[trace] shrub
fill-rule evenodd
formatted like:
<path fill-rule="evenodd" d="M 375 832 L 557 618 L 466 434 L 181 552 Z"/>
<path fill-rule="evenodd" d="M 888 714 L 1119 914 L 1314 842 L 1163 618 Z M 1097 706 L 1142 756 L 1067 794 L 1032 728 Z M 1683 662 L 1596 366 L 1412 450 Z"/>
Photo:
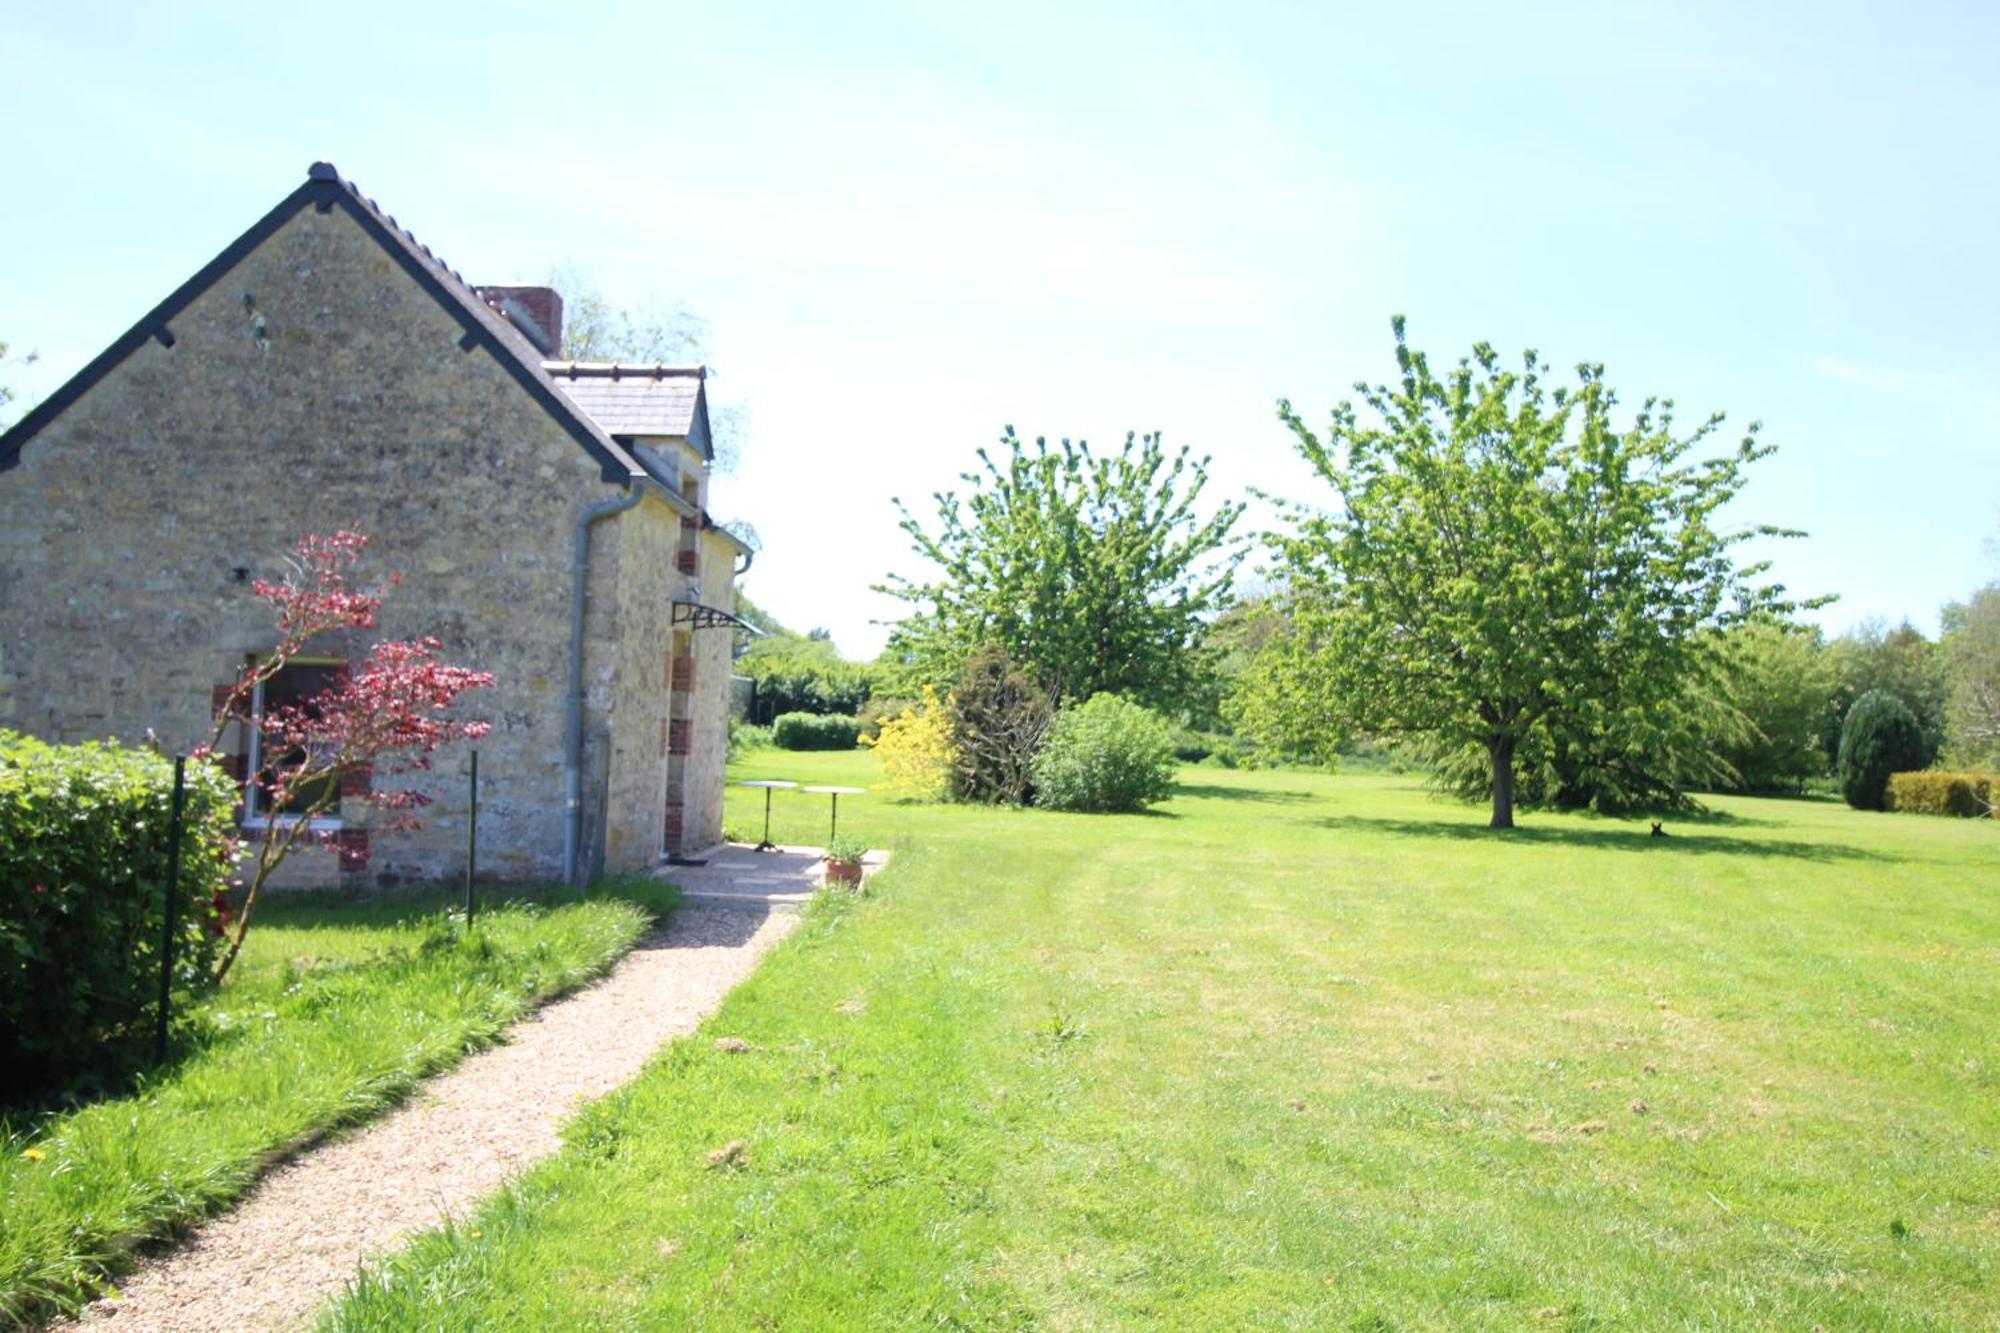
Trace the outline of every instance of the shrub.
<path fill-rule="evenodd" d="M 771 742 L 779 748 L 798 751 L 809 750 L 841 750 L 854 748 L 858 738 L 858 724 L 853 716 L 794 712 L 779 715 L 771 727 Z"/>
<path fill-rule="evenodd" d="M 949 705 L 940 703 L 933 691 L 926 687 L 922 703 L 879 721 L 874 739 L 862 736 L 862 741 L 872 746 L 890 786 L 904 798 L 927 801 L 943 800 L 952 795 L 956 762 Z"/>
<path fill-rule="evenodd" d="M 1885 794 L 1886 808 L 1892 811 L 1969 818 L 2000 817 L 1995 803 L 2000 803 L 2000 774 L 1979 772 L 1916 771 L 1894 773 L 1889 777 Z"/>
<path fill-rule="evenodd" d="M 887 719 L 903 715 L 918 705 L 918 700 L 904 697 L 872 696 L 857 710 L 856 717 L 862 743 L 871 743 L 879 737 L 881 724 Z"/>
<path fill-rule="evenodd" d="M 1171 790 L 1176 765 L 1172 732 L 1164 721 L 1141 706 L 1112 694 L 1100 694 L 1082 704 L 1065 707 L 1054 719 L 1045 745 L 1034 758 L 1032 769 L 1037 803 L 1050 808 L 1094 812 L 1133 811 L 1166 797 Z"/>
<path fill-rule="evenodd" d="M 1924 768 L 1925 745 L 1916 718 L 1900 699 L 1884 691 L 1870 690 L 1855 701 L 1844 720 L 1836 769 L 1844 798 L 1856 809 L 1882 810 L 1890 774 Z"/>
<path fill-rule="evenodd" d="M 752 724 L 739 717 L 731 716 L 728 723 L 726 756 L 732 761 L 748 750 L 769 746 L 772 742 L 771 728 Z"/>
<path fill-rule="evenodd" d="M 998 648 L 989 645 L 972 652 L 964 663 L 950 701 L 956 793 L 964 799 L 989 803 L 1026 804 L 1031 794 L 1030 764 L 1046 735 L 1055 708 L 1048 692 Z"/>
<path fill-rule="evenodd" d="M 130 1054 L 144 1038 L 156 1003 L 169 849 L 173 765 L 151 752 L 101 743 L 58 747 L 0 730 L 0 1035 L 0 1065 L 15 1088 L 36 1090 L 105 1068 Z M 190 762 L 187 769 L 174 974 L 181 987 L 202 987 L 211 975 L 220 938 L 219 896 L 226 890 L 234 856 L 235 785 L 211 763 Z"/>

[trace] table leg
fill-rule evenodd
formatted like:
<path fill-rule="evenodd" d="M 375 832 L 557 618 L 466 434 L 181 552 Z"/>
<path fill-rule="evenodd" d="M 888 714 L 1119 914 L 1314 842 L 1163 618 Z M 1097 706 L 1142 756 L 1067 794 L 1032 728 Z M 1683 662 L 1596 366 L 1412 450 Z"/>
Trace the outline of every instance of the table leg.
<path fill-rule="evenodd" d="M 776 849 L 769 837 L 769 829 L 773 789 L 766 787 L 766 810 L 765 815 L 763 837 L 757 849 L 759 851 L 771 851 Z"/>
<path fill-rule="evenodd" d="M 829 840 L 829 846 L 837 839 L 838 793 L 831 793 L 831 820 Z"/>

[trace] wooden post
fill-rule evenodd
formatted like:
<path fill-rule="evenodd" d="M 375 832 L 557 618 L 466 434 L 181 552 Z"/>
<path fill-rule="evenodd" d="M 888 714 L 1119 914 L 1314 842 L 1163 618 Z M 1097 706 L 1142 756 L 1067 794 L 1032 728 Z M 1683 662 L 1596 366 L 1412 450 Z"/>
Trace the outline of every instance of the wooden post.
<path fill-rule="evenodd" d="M 471 752 L 467 856 L 465 875 L 465 905 L 466 923 L 469 930 L 473 923 L 476 911 L 475 883 L 478 801 L 478 751 L 475 747 Z"/>

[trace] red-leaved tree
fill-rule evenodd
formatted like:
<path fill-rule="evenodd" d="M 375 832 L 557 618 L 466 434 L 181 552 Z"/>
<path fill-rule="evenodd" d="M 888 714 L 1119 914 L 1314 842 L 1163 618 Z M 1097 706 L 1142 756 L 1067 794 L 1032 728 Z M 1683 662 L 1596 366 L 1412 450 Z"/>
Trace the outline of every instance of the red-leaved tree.
<path fill-rule="evenodd" d="M 270 651 L 247 664 L 217 709 L 213 734 L 197 753 L 214 758 L 229 728 L 240 724 L 257 738 L 258 764 L 245 778 L 246 790 L 256 793 L 255 852 L 233 924 L 233 938 L 214 975 L 218 984 L 237 958 L 261 888 L 296 846 L 331 846 L 334 836 L 315 820 L 337 809 L 352 775 L 367 775 L 365 802 L 382 813 L 372 829 L 412 830 L 429 796 L 394 782 L 397 777 L 429 770 L 434 753 L 449 742 L 481 738 L 491 729 L 487 722 L 446 717 L 463 692 L 494 684 L 492 673 L 443 664 L 436 638 L 377 642 L 361 662 L 335 672 L 327 688 L 291 702 L 258 708 L 261 690 L 320 639 L 373 629 L 386 590 L 400 581 L 395 573 L 382 586 L 355 589 L 347 579 L 369 539 L 357 532 L 300 538 L 288 557 L 288 574 L 280 581 L 256 580 L 252 591 L 275 610 L 278 641 Z"/>

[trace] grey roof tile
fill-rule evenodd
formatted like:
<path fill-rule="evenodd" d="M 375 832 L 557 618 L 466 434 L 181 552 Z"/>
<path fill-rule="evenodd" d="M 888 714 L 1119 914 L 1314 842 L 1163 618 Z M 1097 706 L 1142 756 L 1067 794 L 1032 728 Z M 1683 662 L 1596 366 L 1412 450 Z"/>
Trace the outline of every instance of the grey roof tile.
<path fill-rule="evenodd" d="M 541 363 L 556 387 L 611 436 L 666 436 L 686 438 L 696 432 L 696 421 L 703 408 L 703 373 L 700 369 L 628 364 L 555 362 Z"/>

